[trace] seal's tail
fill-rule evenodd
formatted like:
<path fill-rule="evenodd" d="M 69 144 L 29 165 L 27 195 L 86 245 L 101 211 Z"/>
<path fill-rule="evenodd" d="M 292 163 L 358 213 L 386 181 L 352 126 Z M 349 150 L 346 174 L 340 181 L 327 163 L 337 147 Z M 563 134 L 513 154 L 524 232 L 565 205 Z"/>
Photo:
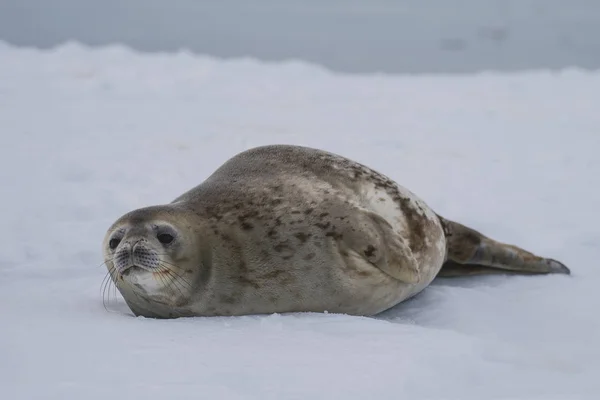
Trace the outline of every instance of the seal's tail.
<path fill-rule="evenodd" d="M 443 226 L 447 244 L 447 258 L 438 276 L 444 277 L 490 274 L 504 274 L 508 273 L 519 274 L 549 274 L 553 273 L 570 274 L 570 269 L 556 260 L 539 257 L 519 247 L 499 242 L 487 237 L 472 229 L 455 222 L 447 220 L 438 216 Z"/>

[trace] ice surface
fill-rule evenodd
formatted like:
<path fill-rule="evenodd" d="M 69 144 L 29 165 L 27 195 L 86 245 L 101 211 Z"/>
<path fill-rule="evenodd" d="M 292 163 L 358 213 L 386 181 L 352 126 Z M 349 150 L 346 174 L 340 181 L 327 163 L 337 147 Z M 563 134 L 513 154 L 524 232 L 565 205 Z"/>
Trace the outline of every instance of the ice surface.
<path fill-rule="evenodd" d="M 600 113 L 600 73 L 535 71 L 508 75 L 428 76 L 342 75 L 303 63 L 264 64 L 251 59 L 228 61 L 193 56 L 140 55 L 118 47 L 92 50 L 72 44 L 47 52 L 0 45 L 0 185 L 2 189 L 0 273 L 0 385 L 3 399 L 589 399 L 600 398 L 600 228 Z M 318 314 L 155 320 L 133 317 L 120 299 L 112 299 L 106 312 L 99 289 L 105 273 L 100 248 L 105 229 L 121 214 L 141 206 L 167 202 L 204 179 L 227 158 L 247 148 L 270 143 L 289 143 L 318 147 L 364 161 L 412 190 L 443 216 L 468 224 L 499 240 L 515 243 L 537 253 L 563 261 L 573 270 L 573 276 L 497 277 L 439 280 L 418 297 L 375 318 Z"/>

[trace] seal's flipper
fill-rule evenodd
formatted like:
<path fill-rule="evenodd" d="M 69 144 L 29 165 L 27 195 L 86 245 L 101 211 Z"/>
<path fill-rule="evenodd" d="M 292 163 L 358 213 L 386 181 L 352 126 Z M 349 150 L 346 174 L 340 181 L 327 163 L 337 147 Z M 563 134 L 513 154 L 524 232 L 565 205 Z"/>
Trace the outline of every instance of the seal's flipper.
<path fill-rule="evenodd" d="M 335 239 L 347 265 L 356 271 L 366 271 L 370 268 L 376 268 L 388 275 L 402 282 L 409 284 L 418 284 L 421 280 L 421 275 L 419 264 L 410 248 L 386 220 L 377 214 L 357 207 L 353 214 L 351 224 L 335 228 L 337 231 L 326 234 Z M 358 226 L 362 229 L 353 229 L 353 226 Z"/>
<path fill-rule="evenodd" d="M 447 243 L 447 259 L 438 275 L 439 277 L 510 273 L 517 274 L 550 274 L 554 273 L 565 274 L 570 274 L 570 270 L 564 265 L 558 261 L 537 256 L 519 247 L 499 242 L 489 238 L 474 230 L 458 223 L 439 217 L 444 229 Z"/>

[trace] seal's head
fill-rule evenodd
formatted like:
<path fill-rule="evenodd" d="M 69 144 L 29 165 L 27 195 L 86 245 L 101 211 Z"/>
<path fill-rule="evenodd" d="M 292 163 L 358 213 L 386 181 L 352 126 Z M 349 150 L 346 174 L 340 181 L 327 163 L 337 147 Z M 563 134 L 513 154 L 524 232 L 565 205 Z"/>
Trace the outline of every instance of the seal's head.
<path fill-rule="evenodd" d="M 103 242 L 103 252 L 106 265 L 113 281 L 134 313 L 140 315 L 151 317 L 172 317 L 172 310 L 182 315 L 186 314 L 185 310 L 195 290 L 202 268 L 200 250 L 201 245 L 197 241 L 198 234 L 194 230 L 190 221 L 183 217 L 184 212 L 171 205 L 139 209 L 128 213 L 121 217 L 108 229 Z M 170 310 L 168 315 L 163 315 L 166 309 Z"/>

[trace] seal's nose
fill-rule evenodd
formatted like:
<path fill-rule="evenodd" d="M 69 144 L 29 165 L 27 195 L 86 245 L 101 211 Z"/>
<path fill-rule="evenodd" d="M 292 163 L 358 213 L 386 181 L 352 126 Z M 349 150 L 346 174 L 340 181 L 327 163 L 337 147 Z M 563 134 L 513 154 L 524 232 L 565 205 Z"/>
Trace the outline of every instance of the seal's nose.
<path fill-rule="evenodd" d="M 116 269 L 119 274 L 123 274 L 125 271 L 133 266 L 132 257 L 132 246 L 128 243 L 122 243 L 118 251 L 115 255 L 113 261 L 114 261 L 114 265 Z"/>
<path fill-rule="evenodd" d="M 147 270 L 151 270 L 157 268 L 160 262 L 160 258 L 155 250 L 148 246 L 146 240 L 138 240 L 132 247 L 132 260 L 134 265 L 142 268 Z"/>

